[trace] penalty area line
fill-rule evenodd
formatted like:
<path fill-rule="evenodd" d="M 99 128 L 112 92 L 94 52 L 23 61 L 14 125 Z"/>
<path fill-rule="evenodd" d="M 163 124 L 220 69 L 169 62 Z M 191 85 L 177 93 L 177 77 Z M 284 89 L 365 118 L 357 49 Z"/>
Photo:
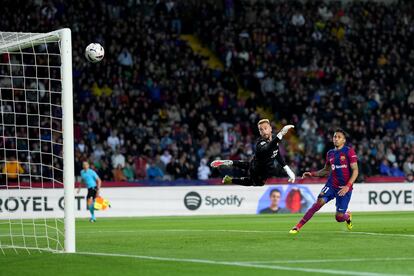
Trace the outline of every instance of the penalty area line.
<path fill-rule="evenodd" d="M 78 232 L 83 234 L 114 233 L 128 233 L 159 232 L 205 232 L 242 233 L 286 233 L 288 236 L 288 230 L 251 230 L 229 229 L 137 229 L 133 230 L 104 230 L 82 231 Z M 359 235 L 380 236 L 395 237 L 414 238 L 413 234 L 384 233 L 371 232 L 351 231 L 306 231 L 305 229 L 304 233 L 320 234 L 321 233 L 327 234 L 332 233 L 340 233 L 348 235 L 354 234 Z M 299 233 L 296 237 L 299 237 L 301 233 Z"/>
<path fill-rule="evenodd" d="M 151 232 L 149 233 L 156 232 L 219 232 L 240 233 L 284 233 L 288 234 L 288 231 L 276 230 L 247 230 L 227 229 L 138 229 L 134 230 L 107 230 L 81 231 L 82 234 L 86 234 L 91 233 L 91 234 L 100 233 L 130 233 Z"/>
<path fill-rule="evenodd" d="M 336 270 L 332 269 L 318 269 L 298 267 L 291 267 L 275 265 L 271 265 L 255 264 L 238 262 L 224 261 L 219 261 L 203 259 L 170 258 L 166 257 L 148 256 L 140 255 L 120 254 L 116 253 L 84 252 L 78 252 L 73 254 L 82 255 L 98 256 L 111 257 L 119 257 L 139 259 L 145 260 L 162 261 L 184 263 L 193 263 L 200 264 L 219 265 L 239 267 L 254 268 L 277 270 L 288 271 L 296 271 L 308 273 L 332 274 L 339 275 L 371 276 L 404 276 L 400 274 L 389 274 L 369 272 L 357 271 Z"/>
<path fill-rule="evenodd" d="M 268 264 L 272 263 L 283 264 L 307 263 L 320 263 L 341 262 L 362 262 L 371 261 L 375 262 L 379 261 L 383 262 L 383 261 L 387 262 L 400 261 L 410 261 L 414 260 L 414 257 L 385 257 L 383 258 L 360 258 L 338 259 L 315 259 L 293 260 L 280 260 L 258 261 L 238 261 L 238 263 L 260 264 Z"/>
<path fill-rule="evenodd" d="M 376 236 L 380 236 L 397 237 L 414 238 L 414 235 L 412 234 L 406 234 L 388 233 L 384 233 L 370 232 L 352 231 L 347 232 L 335 231 L 339 233 L 352 234 L 367 235 Z"/>

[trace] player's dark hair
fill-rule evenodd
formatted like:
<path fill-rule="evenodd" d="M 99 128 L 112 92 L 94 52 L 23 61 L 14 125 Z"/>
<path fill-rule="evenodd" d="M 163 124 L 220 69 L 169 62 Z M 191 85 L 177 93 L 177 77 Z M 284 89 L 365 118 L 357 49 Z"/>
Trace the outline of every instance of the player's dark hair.
<path fill-rule="evenodd" d="M 277 193 L 281 194 L 281 191 L 279 189 L 275 188 L 271 190 L 269 194 L 269 197 L 271 197 L 274 192 L 279 192 Z"/>
<path fill-rule="evenodd" d="M 346 140 L 348 138 L 348 134 L 342 129 L 341 128 L 337 128 L 334 132 L 335 133 L 339 132 L 343 134 Z"/>

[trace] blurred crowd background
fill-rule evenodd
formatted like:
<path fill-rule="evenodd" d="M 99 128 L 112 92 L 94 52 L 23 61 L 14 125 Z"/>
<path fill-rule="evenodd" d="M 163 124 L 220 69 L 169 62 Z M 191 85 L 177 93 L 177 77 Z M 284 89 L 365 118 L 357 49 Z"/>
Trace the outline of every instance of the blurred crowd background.
<path fill-rule="evenodd" d="M 333 147 L 331 140 L 334 128 L 341 127 L 349 133 L 348 142 L 358 153 L 361 177 L 377 175 L 412 178 L 414 167 L 414 1 L 375 2 L 269 1 L 264 0 L 184 1 L 104 0 L 99 2 L 82 0 L 71 2 L 60 0 L 5 1 L 1 8 L 0 25 L 3 31 L 46 32 L 64 27 L 72 29 L 74 92 L 75 170 L 79 176 L 82 160 L 89 160 L 104 181 L 199 179 L 203 180 L 219 176 L 219 172 L 210 170 L 209 163 L 215 159 L 248 159 L 252 156 L 258 135 L 256 122 L 266 115 L 274 124 L 274 132 L 287 123 L 296 125 L 295 132 L 281 146 L 281 152 L 287 162 L 298 175 L 308 170 L 316 170 L 324 165 L 326 152 Z M 196 53 L 182 37 L 183 33 L 195 36 L 221 60 L 223 68 L 211 68 L 208 57 Z M 84 49 L 91 41 L 104 45 L 106 55 L 101 63 L 91 64 L 84 59 Z M 281 169 L 276 176 L 285 176 Z"/>

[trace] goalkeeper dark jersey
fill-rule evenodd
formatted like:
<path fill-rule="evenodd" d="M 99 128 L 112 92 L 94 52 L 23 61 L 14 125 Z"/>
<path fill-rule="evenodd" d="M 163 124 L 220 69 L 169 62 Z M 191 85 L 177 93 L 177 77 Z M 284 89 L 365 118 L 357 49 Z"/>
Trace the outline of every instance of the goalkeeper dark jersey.
<path fill-rule="evenodd" d="M 251 164 L 251 172 L 256 175 L 260 175 L 265 176 L 269 175 L 275 168 L 275 159 L 283 168 L 286 164 L 285 162 L 279 153 L 279 143 L 281 140 L 276 136 L 270 141 L 263 138 L 259 138 L 256 145 L 256 151 Z"/>

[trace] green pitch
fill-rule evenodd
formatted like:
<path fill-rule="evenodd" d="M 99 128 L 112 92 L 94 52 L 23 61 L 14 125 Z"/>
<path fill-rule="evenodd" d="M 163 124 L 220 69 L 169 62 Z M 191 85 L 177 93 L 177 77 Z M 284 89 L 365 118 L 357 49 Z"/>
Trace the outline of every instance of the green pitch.
<path fill-rule="evenodd" d="M 344 224 L 336 222 L 333 214 L 318 214 L 295 236 L 288 235 L 288 231 L 299 219 L 301 215 L 225 216 L 172 217 L 138 218 L 100 219 L 93 225 L 85 219 L 77 220 L 77 254 L 60 254 L 19 251 L 19 255 L 9 249 L 0 255 L 0 275 L 60 275 L 197 275 L 360 275 L 369 276 L 392 275 L 414 275 L 414 216 L 412 212 L 392 213 L 354 213 L 354 230 L 349 233 Z"/>

